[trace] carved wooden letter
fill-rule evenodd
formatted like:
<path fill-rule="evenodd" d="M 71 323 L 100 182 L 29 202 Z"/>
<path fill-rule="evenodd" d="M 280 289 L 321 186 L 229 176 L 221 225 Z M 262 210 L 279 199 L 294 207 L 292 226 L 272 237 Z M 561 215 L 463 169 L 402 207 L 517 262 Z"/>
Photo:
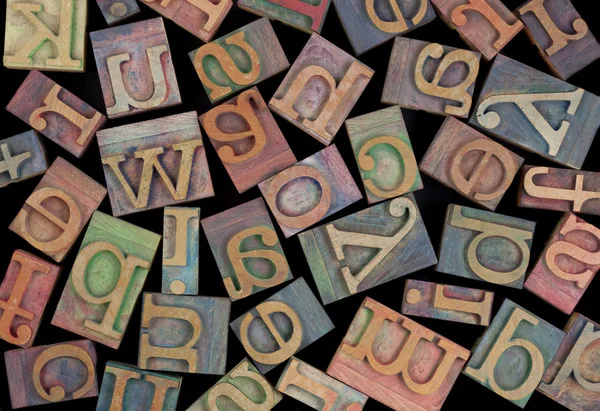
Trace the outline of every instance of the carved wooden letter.
<path fill-rule="evenodd" d="M 165 207 L 164 211 L 163 234 L 162 294 L 194 295 L 198 294 L 199 246 L 199 230 L 200 208 Z"/>

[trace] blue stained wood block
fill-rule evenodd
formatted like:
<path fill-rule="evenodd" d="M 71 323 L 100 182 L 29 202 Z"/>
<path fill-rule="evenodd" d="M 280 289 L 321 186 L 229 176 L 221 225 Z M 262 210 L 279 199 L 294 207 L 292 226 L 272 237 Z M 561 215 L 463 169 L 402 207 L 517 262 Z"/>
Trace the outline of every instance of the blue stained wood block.
<path fill-rule="evenodd" d="M 19 182 L 33 177 L 46 172 L 48 167 L 45 149 L 38 135 L 34 130 L 26 132 L 1 140 L 0 141 L 0 188 L 12 183 Z"/>

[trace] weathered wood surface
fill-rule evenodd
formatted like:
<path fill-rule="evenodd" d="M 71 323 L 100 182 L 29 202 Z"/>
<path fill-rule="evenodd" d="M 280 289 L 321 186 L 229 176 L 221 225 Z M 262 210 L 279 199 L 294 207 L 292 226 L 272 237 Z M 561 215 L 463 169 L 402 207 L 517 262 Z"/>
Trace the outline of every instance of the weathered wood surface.
<path fill-rule="evenodd" d="M 0 188 L 4 187 L 10 184 L 20 182 L 44 173 L 48 170 L 48 165 L 46 157 L 46 151 L 39 137 L 35 131 L 31 130 L 11 137 L 0 140 Z"/>
<path fill-rule="evenodd" d="M 110 26 L 119 24 L 125 20 L 137 14 L 140 10 L 136 1 L 134 0 L 96 0 L 97 3 L 108 25 Z"/>
<path fill-rule="evenodd" d="M 281 22 L 297 29 L 310 33 L 314 32 L 320 33 L 332 0 L 320 0 L 308 2 L 293 0 L 238 0 L 237 5 L 240 9 Z"/>

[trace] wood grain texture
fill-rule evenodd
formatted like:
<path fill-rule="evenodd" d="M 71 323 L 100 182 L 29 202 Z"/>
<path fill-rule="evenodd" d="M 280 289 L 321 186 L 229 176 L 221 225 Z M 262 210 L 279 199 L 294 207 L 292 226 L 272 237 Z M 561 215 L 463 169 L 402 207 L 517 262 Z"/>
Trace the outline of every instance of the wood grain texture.
<path fill-rule="evenodd" d="M 46 156 L 46 151 L 38 135 L 35 131 L 31 130 L 11 137 L 0 140 L 0 152 L 1 156 L 0 165 L 0 188 L 5 187 L 10 184 L 26 180 L 44 173 L 47 171 L 48 167 Z"/>
<path fill-rule="evenodd" d="M 425 174 L 489 210 L 494 211 L 513 181 L 523 163 L 524 159 L 486 136 L 452 117 L 448 117 L 439 130 L 419 165 L 419 169 Z"/>
<path fill-rule="evenodd" d="M 320 0 L 308 2 L 300 0 L 238 0 L 237 5 L 240 9 L 281 22 L 297 29 L 310 33 L 314 32 L 320 33 L 332 0 Z"/>
<path fill-rule="evenodd" d="M 329 145 L 363 92 L 375 72 L 319 35 L 313 34 L 294 63 L 269 103 L 269 108 L 325 145 Z"/>
<path fill-rule="evenodd" d="M 345 383 L 393 409 L 404 411 L 427 411 L 440 410 L 455 381 L 469 356 L 469 351 L 370 298 L 365 298 L 350 326 L 348 331 L 329 366 L 327 374 Z"/>
<path fill-rule="evenodd" d="M 336 146 L 332 145 L 299 162 L 293 166 L 275 175 L 259 184 L 260 190 L 286 238 L 292 236 L 357 201 L 363 198 Z"/>
<path fill-rule="evenodd" d="M 279 127 L 257 88 L 254 87 L 200 116 L 199 119 L 219 157 L 239 193 L 243 193 L 266 179 L 292 165 L 297 161 Z"/>
<path fill-rule="evenodd" d="M 140 10 L 136 0 L 96 0 L 97 3 L 106 21 L 109 26 L 116 25 L 139 13 Z"/>
<path fill-rule="evenodd" d="M 52 320 L 53 325 L 86 337 L 115 349 L 119 347 L 160 242 L 160 236 L 149 231 L 97 211 L 92 217 Z"/>
<path fill-rule="evenodd" d="M 95 211 L 106 195 L 106 189 L 102 186 L 62 158 L 57 157 L 25 203 L 11 224 L 9 229 L 21 237 L 37 249 L 43 252 L 57 262 L 62 261 Z"/>
<path fill-rule="evenodd" d="M 164 207 L 163 229 L 162 284 L 161 292 L 165 294 L 188 295 L 197 295 L 199 291 L 199 240 L 200 208 L 170 207 Z"/>
<path fill-rule="evenodd" d="M 213 196 L 214 192 L 196 112 L 193 111 L 103 130 L 97 134 L 113 215 L 118 216 L 187 202 Z"/>
<path fill-rule="evenodd" d="M 511 301 L 506 299 L 492 322 L 474 348 L 471 357 L 463 373 L 487 388 L 523 409 L 540 382 L 545 372 L 565 337 L 565 333 L 557 328 Z"/>
<path fill-rule="evenodd" d="M 299 278 L 240 317 L 229 324 L 260 372 L 264 374 L 285 361 L 293 355 L 314 342 L 333 329 L 334 325 L 303 278 Z"/>

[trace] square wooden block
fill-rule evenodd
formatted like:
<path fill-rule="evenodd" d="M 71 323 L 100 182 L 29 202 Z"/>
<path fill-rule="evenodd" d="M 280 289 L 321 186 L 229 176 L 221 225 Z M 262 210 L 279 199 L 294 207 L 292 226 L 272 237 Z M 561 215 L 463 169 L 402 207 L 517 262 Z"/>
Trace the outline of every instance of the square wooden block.
<path fill-rule="evenodd" d="M 137 14 L 140 10 L 136 1 L 134 0 L 96 0 L 97 3 L 106 21 L 109 26 L 116 25 Z"/>
<path fill-rule="evenodd" d="M 260 190 L 286 238 L 290 237 L 361 199 L 362 195 L 352 177 L 337 148 L 332 145 L 299 162 L 295 165 L 281 172 L 259 184 Z"/>
<path fill-rule="evenodd" d="M 325 145 L 329 145 L 363 92 L 375 72 L 344 51 L 317 34 L 313 34 L 294 63 L 269 103 L 269 108 Z"/>
<path fill-rule="evenodd" d="M 202 225 L 229 296 L 233 300 L 238 300 L 290 280 L 293 276 L 280 242 L 265 204 L 261 197 L 202 220 Z"/>
<path fill-rule="evenodd" d="M 20 182 L 44 173 L 47 171 L 48 167 L 46 156 L 46 151 L 38 135 L 35 131 L 31 130 L 2 140 L 0 140 L 0 152 L 1 156 L 0 165 L 0 188 L 4 187 L 12 183 Z"/>
<path fill-rule="evenodd" d="M 204 146 L 196 112 L 193 111 L 103 130 L 97 134 L 98 142 L 112 208 L 114 217 L 205 198 L 212 197 L 214 193 Z"/>
<path fill-rule="evenodd" d="M 118 349 L 156 253 L 160 239 L 159 235 L 99 212 L 95 212 L 84 237 L 79 251 L 52 320 L 53 325 L 86 337 L 115 349 Z"/>
<path fill-rule="evenodd" d="M 293 0 L 238 0 L 237 5 L 240 9 L 281 22 L 297 29 L 310 33 L 314 32 L 320 33 L 332 0 L 320 0 L 308 2 Z"/>
<path fill-rule="evenodd" d="M 43 252 L 57 262 L 62 261 L 85 226 L 106 195 L 106 189 L 102 186 L 62 158 L 57 157 L 25 203 L 11 224 L 9 229 L 39 250 Z"/>
<path fill-rule="evenodd" d="M 161 293 L 166 294 L 189 295 L 197 295 L 199 291 L 198 284 L 199 278 L 199 242 L 200 208 L 170 207 L 164 207 L 163 230 L 162 283 Z"/>
<path fill-rule="evenodd" d="M 152 110 L 173 106 L 182 103 L 165 29 L 162 18 L 155 18 L 97 31 L 90 33 L 90 37 L 108 116 L 112 119 Z"/>
<path fill-rule="evenodd" d="M 253 88 L 201 115 L 199 119 L 219 157 L 239 193 L 243 193 L 266 179 L 296 163 L 296 159 L 274 118 L 257 88 Z"/>

